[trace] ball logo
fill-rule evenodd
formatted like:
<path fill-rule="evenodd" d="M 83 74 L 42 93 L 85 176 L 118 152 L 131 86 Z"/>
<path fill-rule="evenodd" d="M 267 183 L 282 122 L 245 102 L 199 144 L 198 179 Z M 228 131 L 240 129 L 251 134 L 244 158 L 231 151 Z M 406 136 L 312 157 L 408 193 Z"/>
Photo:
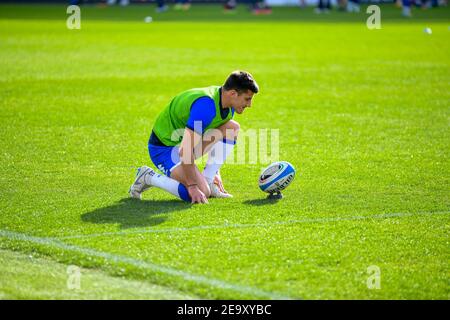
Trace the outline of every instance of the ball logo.
<path fill-rule="evenodd" d="M 281 190 L 288 186 L 293 179 L 294 175 L 292 174 L 287 177 L 287 179 L 280 185 L 278 182 L 275 184 L 279 186 L 280 187 L 276 189 L 278 190 Z"/>

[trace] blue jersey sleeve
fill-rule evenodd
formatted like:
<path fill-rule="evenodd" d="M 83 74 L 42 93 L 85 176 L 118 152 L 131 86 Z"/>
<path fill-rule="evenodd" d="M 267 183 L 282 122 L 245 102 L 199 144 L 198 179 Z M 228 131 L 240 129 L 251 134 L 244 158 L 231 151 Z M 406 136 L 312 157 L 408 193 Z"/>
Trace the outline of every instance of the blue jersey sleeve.
<path fill-rule="evenodd" d="M 214 100 L 209 97 L 204 96 L 198 99 L 193 103 L 191 107 L 190 114 L 186 127 L 200 134 L 204 133 L 206 127 L 210 125 L 216 115 L 216 109 L 215 105 Z"/>

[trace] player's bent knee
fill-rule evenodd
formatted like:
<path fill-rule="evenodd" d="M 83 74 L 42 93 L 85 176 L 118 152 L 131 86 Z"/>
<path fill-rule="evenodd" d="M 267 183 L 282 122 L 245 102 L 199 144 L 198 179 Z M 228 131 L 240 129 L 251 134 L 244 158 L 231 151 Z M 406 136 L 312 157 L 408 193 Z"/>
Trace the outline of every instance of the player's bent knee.
<path fill-rule="evenodd" d="M 227 123 L 229 124 L 229 128 L 233 129 L 236 133 L 238 132 L 240 128 L 240 124 L 236 121 L 235 120 L 231 120 Z"/>
<path fill-rule="evenodd" d="M 226 129 L 225 133 L 228 139 L 235 139 L 238 135 L 240 128 L 240 127 L 239 123 L 233 120 L 229 120 L 225 125 L 225 129 Z M 232 132 L 232 137 L 229 137 L 230 133 L 230 129 Z"/>

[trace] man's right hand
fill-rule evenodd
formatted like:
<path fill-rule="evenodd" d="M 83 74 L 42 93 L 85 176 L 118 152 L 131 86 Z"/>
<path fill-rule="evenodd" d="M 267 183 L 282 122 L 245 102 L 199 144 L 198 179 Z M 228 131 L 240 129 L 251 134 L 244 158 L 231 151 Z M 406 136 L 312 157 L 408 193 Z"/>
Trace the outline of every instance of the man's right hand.
<path fill-rule="evenodd" d="M 187 189 L 192 201 L 190 202 L 193 203 L 208 203 L 207 197 L 205 195 L 198 187 L 197 185 L 192 185 L 194 186 L 189 186 Z"/>

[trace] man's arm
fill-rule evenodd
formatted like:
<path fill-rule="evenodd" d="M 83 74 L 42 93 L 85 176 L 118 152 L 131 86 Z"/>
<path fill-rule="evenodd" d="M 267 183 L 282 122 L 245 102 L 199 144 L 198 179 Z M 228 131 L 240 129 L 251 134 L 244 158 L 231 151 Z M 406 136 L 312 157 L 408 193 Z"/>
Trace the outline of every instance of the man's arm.
<path fill-rule="evenodd" d="M 214 118 L 216 113 L 214 100 L 205 96 L 196 100 L 191 107 L 189 118 L 187 122 L 180 148 L 180 154 L 181 164 L 184 175 L 184 181 L 193 202 L 207 203 L 206 197 L 199 187 L 199 183 L 195 165 L 195 159 L 201 156 L 202 152 L 202 135 L 204 132 L 206 127 L 211 123 Z"/>
<path fill-rule="evenodd" d="M 208 203 L 207 199 L 204 193 L 199 189 L 199 183 L 195 168 L 195 162 L 194 147 L 198 145 L 201 141 L 202 137 L 201 135 L 186 127 L 184 134 L 181 144 L 180 151 L 181 166 L 183 170 L 184 176 L 184 181 L 192 200 L 192 203 Z"/>

